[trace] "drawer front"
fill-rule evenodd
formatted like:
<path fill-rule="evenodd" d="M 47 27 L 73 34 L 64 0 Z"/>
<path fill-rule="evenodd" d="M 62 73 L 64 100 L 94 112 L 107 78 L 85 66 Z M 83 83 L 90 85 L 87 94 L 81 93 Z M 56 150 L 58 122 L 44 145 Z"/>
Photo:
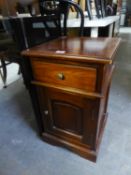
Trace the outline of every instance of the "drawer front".
<path fill-rule="evenodd" d="M 33 70 L 34 78 L 37 81 L 44 82 L 42 83 L 50 84 L 58 86 L 67 87 L 78 89 L 86 91 L 94 92 L 96 88 L 96 69 L 94 68 L 87 67 L 83 67 L 68 65 L 51 63 L 47 63 L 39 61 L 32 60 L 31 62 Z"/>

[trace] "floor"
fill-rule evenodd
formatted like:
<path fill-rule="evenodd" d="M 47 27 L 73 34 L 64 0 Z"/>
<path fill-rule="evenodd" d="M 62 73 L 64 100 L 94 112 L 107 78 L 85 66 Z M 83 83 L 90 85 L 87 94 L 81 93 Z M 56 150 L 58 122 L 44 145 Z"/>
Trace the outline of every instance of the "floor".
<path fill-rule="evenodd" d="M 20 78 L 22 76 L 18 74 L 19 67 L 18 64 L 12 63 L 13 64 L 9 64 L 7 67 L 7 87 L 9 85 Z M 3 89 L 3 81 L 2 83 L 1 75 L 0 77 L 0 90 Z"/>
<path fill-rule="evenodd" d="M 121 27 L 120 29 L 120 33 L 123 33 L 128 34 L 126 33 L 130 34 L 131 32 L 131 28 L 129 27 Z"/>
<path fill-rule="evenodd" d="M 8 88 L 0 90 L 0 175 L 131 175 L 131 105 L 131 38 L 131 34 L 121 34 L 122 40 L 121 45 L 117 54 L 116 59 L 116 69 L 114 73 L 109 102 L 109 116 L 99 153 L 97 163 L 93 163 L 65 149 L 50 145 L 42 141 L 38 136 L 36 130 L 36 126 L 32 109 L 31 104 L 28 93 L 24 86 L 21 78 L 14 82 L 9 84 Z"/>

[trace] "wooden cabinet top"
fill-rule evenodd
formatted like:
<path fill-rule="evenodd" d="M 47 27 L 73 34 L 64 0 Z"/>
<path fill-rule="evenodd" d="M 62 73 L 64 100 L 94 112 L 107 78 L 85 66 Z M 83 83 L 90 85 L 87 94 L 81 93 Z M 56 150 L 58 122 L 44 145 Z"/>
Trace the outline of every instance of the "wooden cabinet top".
<path fill-rule="evenodd" d="M 48 42 L 34 47 L 29 49 L 22 52 L 22 55 L 30 57 L 35 57 L 43 59 L 55 59 L 71 61 L 88 62 L 93 62 L 107 64 L 111 64 L 113 60 L 114 55 L 119 45 L 120 41 L 120 39 L 118 38 L 98 38 L 78 37 L 61 37 L 57 39 L 55 39 L 53 40 Z"/>

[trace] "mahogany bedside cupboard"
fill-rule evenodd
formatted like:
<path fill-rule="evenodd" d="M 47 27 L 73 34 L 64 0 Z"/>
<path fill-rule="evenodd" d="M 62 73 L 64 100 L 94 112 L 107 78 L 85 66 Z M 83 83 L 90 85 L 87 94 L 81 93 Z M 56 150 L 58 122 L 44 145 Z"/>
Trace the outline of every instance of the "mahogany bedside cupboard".
<path fill-rule="evenodd" d="M 121 40 L 117 38 L 98 38 L 76 37 L 62 37 L 21 52 L 28 65 L 26 70 L 28 74 L 29 88 L 41 136 L 46 142 L 65 147 L 78 154 L 92 161 L 96 161 L 99 146 L 106 121 L 108 115 L 107 112 L 107 106 L 110 84 L 114 67 L 114 56 Z"/>

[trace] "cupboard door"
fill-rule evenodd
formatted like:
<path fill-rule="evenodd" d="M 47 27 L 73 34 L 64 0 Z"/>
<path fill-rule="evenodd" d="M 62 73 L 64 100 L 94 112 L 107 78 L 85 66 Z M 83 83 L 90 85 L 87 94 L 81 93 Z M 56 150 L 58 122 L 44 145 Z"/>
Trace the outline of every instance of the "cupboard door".
<path fill-rule="evenodd" d="M 96 123 L 95 119 L 97 118 L 93 115 L 95 115 L 95 110 L 96 106 L 94 100 L 81 97 L 61 91 L 62 92 L 49 88 L 38 88 L 38 94 L 42 113 L 44 126 L 46 132 L 50 134 L 63 139 L 67 141 L 80 143 L 88 145 L 90 147 L 94 145 L 95 135 L 94 136 L 95 131 L 95 127 L 94 124 Z"/>

